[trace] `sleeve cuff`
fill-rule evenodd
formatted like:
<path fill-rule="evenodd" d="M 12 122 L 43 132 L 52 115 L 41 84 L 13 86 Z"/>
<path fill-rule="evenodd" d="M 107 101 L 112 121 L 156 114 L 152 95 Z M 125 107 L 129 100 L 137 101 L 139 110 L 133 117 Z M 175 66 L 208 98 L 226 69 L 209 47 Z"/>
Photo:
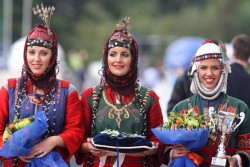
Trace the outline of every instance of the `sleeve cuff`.
<path fill-rule="evenodd" d="M 164 151 L 163 163 L 166 165 L 169 165 L 171 163 L 172 159 L 172 149 L 174 148 L 171 147 L 167 149 Z"/>
<path fill-rule="evenodd" d="M 237 154 L 232 157 L 235 157 L 237 159 L 238 165 L 240 167 L 242 167 L 242 162 L 241 158 L 239 154 Z"/>

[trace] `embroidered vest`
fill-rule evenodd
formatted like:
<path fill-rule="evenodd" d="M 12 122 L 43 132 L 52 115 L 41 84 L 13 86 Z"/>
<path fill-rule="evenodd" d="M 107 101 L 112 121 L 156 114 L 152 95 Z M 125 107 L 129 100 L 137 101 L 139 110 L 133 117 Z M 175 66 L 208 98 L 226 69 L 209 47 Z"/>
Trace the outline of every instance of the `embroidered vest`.
<path fill-rule="evenodd" d="M 96 126 L 96 132 L 97 134 L 106 129 L 118 130 L 119 132 L 123 132 L 135 134 L 142 134 L 143 124 L 143 119 L 145 119 L 140 112 L 140 105 L 139 101 L 135 98 L 133 98 L 126 104 L 120 105 L 122 104 L 113 104 L 113 103 L 109 101 L 108 97 L 107 92 L 105 89 L 102 94 L 102 98 L 100 100 L 98 107 L 95 122 Z M 145 111 L 148 112 L 149 108 L 154 102 L 154 100 L 152 96 L 150 96 L 150 89 L 141 86 L 139 91 L 143 98 L 143 106 L 145 109 Z M 95 87 L 93 87 L 93 92 L 91 96 L 88 100 L 89 104 L 93 104 L 96 102 L 92 99 L 98 95 L 99 86 Z M 148 114 L 144 113 L 145 117 Z M 93 106 L 91 106 L 92 110 L 93 112 Z"/>
<path fill-rule="evenodd" d="M 57 80 L 58 84 L 58 87 L 52 97 L 53 98 L 50 102 L 48 113 L 49 114 L 48 118 L 49 120 L 50 126 L 53 130 L 54 131 L 50 134 L 52 135 L 56 135 L 60 133 L 61 133 L 64 121 L 64 115 L 67 97 L 68 95 L 69 82 L 67 81 L 61 80 Z M 36 107 L 35 98 L 35 94 L 28 94 L 23 96 L 22 99 L 17 99 L 18 92 L 20 91 L 20 78 L 18 79 L 9 79 L 8 82 L 9 105 L 9 118 L 8 123 L 12 123 L 14 119 L 15 113 L 14 108 L 16 99 L 17 100 L 21 100 L 20 117 L 21 118 L 29 117 L 30 116 L 34 115 L 35 107 Z M 43 108 L 43 103 L 38 103 L 37 110 L 37 112 L 45 110 Z"/>

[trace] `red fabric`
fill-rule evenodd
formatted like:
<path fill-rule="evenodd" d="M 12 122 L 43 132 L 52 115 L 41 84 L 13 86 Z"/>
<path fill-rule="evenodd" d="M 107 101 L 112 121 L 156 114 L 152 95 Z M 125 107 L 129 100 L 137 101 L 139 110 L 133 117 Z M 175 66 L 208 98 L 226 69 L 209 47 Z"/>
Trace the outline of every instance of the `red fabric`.
<path fill-rule="evenodd" d="M 15 88 L 17 79 L 15 78 L 10 78 L 12 79 L 8 79 L 8 87 L 11 88 Z"/>
<path fill-rule="evenodd" d="M 61 80 L 61 87 L 66 88 L 68 88 L 70 84 L 70 82 L 65 80 Z"/>
<path fill-rule="evenodd" d="M 44 28 L 39 27 L 35 27 L 33 31 L 31 31 L 31 33 L 29 35 L 29 39 L 35 39 L 42 38 L 42 40 L 51 41 L 55 40 L 54 39 L 54 36 L 52 35 L 48 35 L 48 31 Z"/>
<path fill-rule="evenodd" d="M 14 159 L 11 158 L 9 159 L 4 160 L 3 164 L 5 164 L 0 167 L 12 167 L 12 160 Z M 18 162 L 18 167 L 25 167 L 25 163 L 21 161 Z"/>
<path fill-rule="evenodd" d="M 143 157 L 135 157 L 129 156 L 125 156 L 124 163 L 123 161 L 122 167 L 138 167 L 143 166 L 141 158 Z M 104 166 L 105 167 L 112 167 L 115 161 L 116 161 L 116 157 L 112 156 L 108 156 L 106 160 L 106 162 Z M 98 167 L 100 162 L 100 161 L 99 157 L 94 157 L 94 162 L 93 166 L 96 167 Z M 153 167 L 155 167 L 154 165 Z"/>
<path fill-rule="evenodd" d="M 155 100 L 157 102 L 153 104 L 148 112 L 148 117 L 147 115 L 148 121 L 147 134 L 147 138 L 152 142 L 158 143 L 158 155 L 147 156 L 147 157 L 150 162 L 152 166 L 157 167 L 161 165 L 162 164 L 164 148 L 165 148 L 163 144 L 157 139 L 151 130 L 151 128 L 154 128 L 158 126 L 163 123 L 163 118 L 158 96 L 156 95 L 154 91 L 151 91 L 150 94 Z M 81 102 L 83 107 L 85 128 L 86 129 L 85 134 L 84 142 L 86 142 L 87 138 L 91 136 L 91 124 L 92 112 L 87 100 L 91 95 L 93 90 L 94 89 L 90 88 L 86 90 L 82 93 L 82 95 Z M 76 162 L 79 165 L 83 163 L 83 166 L 87 165 L 88 166 L 87 160 L 88 160 L 89 153 L 84 154 L 80 152 L 79 152 L 75 154 Z M 133 166 L 133 164 L 127 165 L 123 164 L 122 167 L 129 167 Z"/>
<path fill-rule="evenodd" d="M 81 144 L 83 139 L 83 135 L 85 132 L 84 128 L 82 128 L 83 126 L 83 118 L 82 107 L 79 100 L 75 100 L 79 98 L 78 96 L 78 92 L 76 91 L 72 91 L 74 92 L 69 93 L 67 98 L 65 114 L 65 120 L 64 127 L 62 133 L 58 135 L 63 138 L 63 140 L 67 148 L 68 149 L 59 148 L 58 146 L 57 150 L 62 156 L 65 161 L 68 162 L 75 151 L 79 149 L 80 144 Z"/>
<path fill-rule="evenodd" d="M 85 126 L 81 127 L 85 129 L 85 134 L 83 142 L 86 143 L 89 136 L 91 136 L 91 122 L 92 116 L 91 109 L 87 101 L 87 98 L 91 96 L 93 89 L 91 88 L 89 88 L 82 93 L 81 102 L 83 110 L 84 125 Z M 79 165 L 83 163 L 87 163 L 88 158 L 89 154 L 88 153 L 84 154 L 79 151 L 76 153 L 75 154 L 75 159 L 77 164 Z"/>
<path fill-rule="evenodd" d="M 210 167 L 210 165 L 212 158 L 215 154 L 217 149 L 217 147 L 213 146 L 206 146 L 201 149 L 197 151 L 194 152 L 196 153 L 201 156 L 202 156 L 204 160 L 201 165 L 203 167 Z M 226 149 L 227 154 L 232 155 L 233 155 L 235 151 L 233 150 L 235 149 L 229 148 Z"/>
<path fill-rule="evenodd" d="M 237 138 L 238 143 L 237 144 L 237 148 L 242 149 L 246 149 L 250 150 L 250 141 L 249 143 L 250 139 L 250 134 L 246 134 L 244 135 L 238 135 Z"/>
<path fill-rule="evenodd" d="M 2 87 L 0 91 L 0 100 L 1 98 L 0 103 L 0 136 L 1 146 L 3 145 L 2 136 L 4 132 L 6 125 L 6 124 L 8 121 L 8 107 L 9 109 L 8 102 L 8 91 L 4 88 L 6 87 Z M 3 157 L 0 157 L 0 161 L 2 158 Z"/>
<path fill-rule="evenodd" d="M 147 117 L 148 118 L 147 135 L 148 136 L 147 138 L 152 142 L 158 143 L 158 155 L 156 156 L 157 155 L 148 156 L 148 158 L 151 164 L 155 167 L 162 164 L 163 160 L 163 153 L 165 148 L 164 144 L 160 142 L 158 138 L 156 138 L 156 137 L 151 130 L 153 128 L 160 126 L 163 122 L 163 115 L 158 113 L 162 113 L 161 106 L 160 108 L 159 98 L 154 91 L 151 91 L 150 94 L 154 99 L 156 101 L 151 107 Z"/>

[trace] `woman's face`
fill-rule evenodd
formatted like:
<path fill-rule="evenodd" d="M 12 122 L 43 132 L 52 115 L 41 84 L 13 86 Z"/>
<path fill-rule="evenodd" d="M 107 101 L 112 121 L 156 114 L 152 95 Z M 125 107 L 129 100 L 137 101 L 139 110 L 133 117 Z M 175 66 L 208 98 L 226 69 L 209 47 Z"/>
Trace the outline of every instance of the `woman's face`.
<path fill-rule="evenodd" d="M 108 68 L 110 69 L 111 73 L 117 76 L 123 76 L 127 74 L 130 69 L 130 67 L 132 59 L 131 53 L 129 49 L 122 47 L 117 47 L 111 48 L 108 53 Z"/>
<path fill-rule="evenodd" d="M 220 61 L 217 59 L 209 59 L 201 61 L 198 70 L 198 76 L 200 81 L 206 88 L 211 89 L 215 88 L 218 83 L 220 79 L 221 74 L 221 70 L 222 70 Z"/>
<path fill-rule="evenodd" d="M 51 56 L 52 58 L 52 53 L 51 49 L 45 48 L 47 47 L 33 46 L 28 46 L 27 49 L 27 62 L 29 67 L 33 73 L 37 75 L 42 74 L 48 67 L 50 62 Z"/>

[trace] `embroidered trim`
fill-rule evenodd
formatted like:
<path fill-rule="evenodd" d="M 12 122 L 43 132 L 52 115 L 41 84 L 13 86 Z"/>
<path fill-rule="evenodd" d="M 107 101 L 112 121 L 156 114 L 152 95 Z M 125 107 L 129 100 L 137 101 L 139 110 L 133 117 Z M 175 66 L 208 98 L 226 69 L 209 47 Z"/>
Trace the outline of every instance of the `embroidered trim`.
<path fill-rule="evenodd" d="M 103 93 L 103 97 L 106 103 L 117 111 L 122 111 L 123 110 L 125 106 L 127 106 L 131 105 L 134 99 L 134 97 L 130 100 L 131 101 L 122 107 L 123 108 L 118 109 L 118 107 L 117 106 L 112 104 L 108 99 L 108 96 L 105 90 Z"/>
<path fill-rule="evenodd" d="M 123 112 L 125 112 L 124 117 L 125 119 L 129 118 L 130 113 L 128 109 L 132 110 L 134 109 L 129 106 L 131 106 L 133 101 L 134 101 L 134 98 L 132 98 L 129 102 L 124 105 L 119 109 L 116 105 L 112 104 L 108 99 L 108 96 L 106 91 L 103 91 L 103 98 L 106 104 L 112 108 L 107 110 L 109 111 L 107 111 L 109 116 L 109 118 L 114 119 L 114 114 L 112 114 L 113 110 L 116 116 L 117 115 L 116 121 L 118 125 L 118 128 L 120 128 L 120 124 L 122 120 L 121 117 L 120 117 Z M 140 119 L 135 116 L 136 115 L 132 114 L 135 118 L 135 121 L 138 123 Z M 103 109 L 103 112 L 105 112 L 107 108 L 107 107 Z"/>
<path fill-rule="evenodd" d="M 222 56 L 219 52 L 219 54 L 217 53 L 215 54 L 207 54 L 195 57 L 195 61 L 197 61 L 195 62 L 207 59 L 209 59 L 222 58 Z"/>
<path fill-rule="evenodd" d="M 61 80 L 58 85 L 58 89 L 57 100 L 57 104 L 61 103 L 60 102 L 60 98 L 61 94 L 60 95 L 61 89 L 60 90 L 61 86 Z"/>
<path fill-rule="evenodd" d="M 15 93 L 14 99 L 15 98 L 14 104 L 16 104 L 18 97 L 17 99 L 18 95 L 18 79 L 16 79 Z"/>
<path fill-rule="evenodd" d="M 242 149 L 250 149 L 250 134 L 248 133 L 249 134 L 239 135 L 237 137 L 237 142 L 238 140 L 237 144 L 237 148 Z"/>
<path fill-rule="evenodd" d="M 145 108 L 147 104 L 148 100 L 151 90 L 150 88 L 147 88 L 147 90 L 144 97 L 143 102 L 143 107 Z"/>

